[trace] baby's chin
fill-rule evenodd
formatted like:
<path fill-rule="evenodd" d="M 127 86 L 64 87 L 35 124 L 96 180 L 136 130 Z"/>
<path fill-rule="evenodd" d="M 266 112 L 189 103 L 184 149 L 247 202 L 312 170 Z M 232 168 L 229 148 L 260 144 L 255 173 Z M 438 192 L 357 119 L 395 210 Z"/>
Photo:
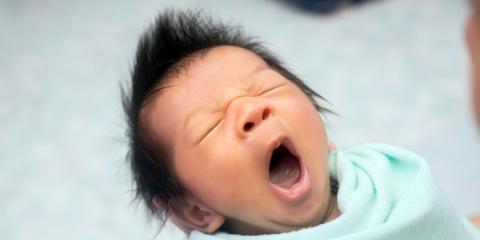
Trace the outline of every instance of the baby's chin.
<path fill-rule="evenodd" d="M 289 214 L 281 214 L 275 219 L 270 219 L 268 223 L 263 226 L 259 226 L 241 221 L 237 219 L 227 218 L 224 224 L 220 229 L 220 231 L 232 234 L 249 235 L 274 234 L 289 232 L 317 226 L 333 220 L 339 216 L 340 212 L 338 209 L 335 195 L 331 194 L 326 199 L 319 196 L 315 199 L 318 204 L 314 205 L 307 211 L 303 210 L 296 212 L 292 212 Z"/>

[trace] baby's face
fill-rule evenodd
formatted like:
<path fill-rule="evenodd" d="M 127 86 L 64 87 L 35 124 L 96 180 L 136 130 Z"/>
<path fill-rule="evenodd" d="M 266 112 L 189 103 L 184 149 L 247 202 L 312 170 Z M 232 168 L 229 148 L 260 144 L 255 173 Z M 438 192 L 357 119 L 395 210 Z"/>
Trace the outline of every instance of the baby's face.
<path fill-rule="evenodd" d="M 173 155 L 175 172 L 191 198 L 224 216 L 226 227 L 234 231 L 248 234 L 282 232 L 318 224 L 325 220 L 329 201 L 331 197 L 327 164 L 328 146 L 324 126 L 319 114 L 304 93 L 291 82 L 273 70 L 256 54 L 241 48 L 229 46 L 222 46 L 213 48 L 187 65 L 186 71 L 174 76 L 162 93 L 154 99 L 149 110 L 149 122 L 154 134 L 169 146 Z"/>

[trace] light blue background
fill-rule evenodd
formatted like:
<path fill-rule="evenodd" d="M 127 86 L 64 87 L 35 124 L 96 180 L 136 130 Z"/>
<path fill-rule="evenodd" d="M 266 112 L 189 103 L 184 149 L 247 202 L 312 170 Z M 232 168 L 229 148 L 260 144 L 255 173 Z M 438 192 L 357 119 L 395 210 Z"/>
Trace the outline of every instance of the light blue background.
<path fill-rule="evenodd" d="M 198 6 L 223 19 L 241 24 L 250 33 L 259 37 L 297 73 L 332 103 L 329 107 L 342 116 L 328 116 L 329 134 L 339 147 L 372 141 L 394 144 L 416 151 L 428 160 L 446 195 L 462 215 L 480 213 L 480 137 L 475 130 L 470 110 L 468 59 L 463 40 L 463 25 L 469 9 L 464 1 L 440 0 L 389 0 L 374 2 L 358 8 L 346 9 L 332 16 L 309 15 L 292 9 L 274 0 L 209 1 L 127 1 L 5 0 L 0 3 L 0 239 L 154 239 L 156 231 L 155 223 L 149 224 L 140 208 L 131 203 L 132 192 L 128 168 L 123 159 L 126 152 L 125 127 L 119 96 L 119 84 L 127 82 L 138 35 L 164 6 Z M 156 239 L 174 239 L 170 232 L 161 232 Z"/>

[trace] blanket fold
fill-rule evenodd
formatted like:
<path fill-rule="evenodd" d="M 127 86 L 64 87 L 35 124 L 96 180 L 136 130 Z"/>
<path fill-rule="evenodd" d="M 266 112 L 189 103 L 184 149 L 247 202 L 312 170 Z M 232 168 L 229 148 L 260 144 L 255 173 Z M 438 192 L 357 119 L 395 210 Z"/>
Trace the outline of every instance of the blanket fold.
<path fill-rule="evenodd" d="M 236 239 L 241 240 L 298 240 L 302 239 L 321 240 L 363 240 L 386 239 L 390 240 L 401 239 L 432 239 L 445 240 L 460 239 L 465 240 L 480 239 L 480 231 L 474 227 L 467 221 L 457 215 L 441 193 L 436 184 L 429 167 L 423 159 L 414 153 L 395 147 L 383 144 L 363 144 L 330 154 L 329 170 L 332 178 L 337 179 L 339 186 L 337 197 L 338 205 L 342 213 L 338 218 L 330 222 L 316 226 L 286 233 L 251 236 L 238 235 L 219 232 L 212 235 L 205 234 L 195 231 L 190 234 L 189 239 L 202 240 Z"/>

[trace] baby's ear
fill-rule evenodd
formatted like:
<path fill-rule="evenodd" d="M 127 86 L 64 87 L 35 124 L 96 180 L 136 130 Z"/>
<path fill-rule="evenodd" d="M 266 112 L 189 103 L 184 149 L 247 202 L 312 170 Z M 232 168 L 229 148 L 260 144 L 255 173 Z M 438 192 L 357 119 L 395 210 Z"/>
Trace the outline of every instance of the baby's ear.
<path fill-rule="evenodd" d="M 225 217 L 220 214 L 214 210 L 208 207 L 196 200 L 189 197 L 179 206 L 175 207 L 175 210 L 171 211 L 170 214 L 172 222 L 173 222 L 185 232 L 187 233 L 194 229 L 209 234 L 214 232 L 220 228 L 225 221 Z M 155 197 L 154 199 L 154 204 L 157 205 Z"/>

